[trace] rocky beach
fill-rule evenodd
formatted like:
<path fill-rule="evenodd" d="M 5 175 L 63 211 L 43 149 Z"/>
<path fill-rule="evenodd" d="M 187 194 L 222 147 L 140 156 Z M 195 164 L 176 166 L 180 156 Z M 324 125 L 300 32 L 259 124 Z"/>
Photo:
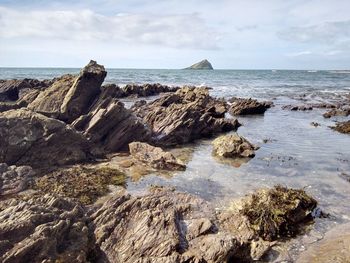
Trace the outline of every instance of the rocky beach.
<path fill-rule="evenodd" d="M 350 95 L 349 88 L 341 91 L 305 89 L 301 92 L 286 91 L 264 88 L 256 89 L 252 97 L 247 89 L 235 90 L 223 85 L 219 88 L 203 85 L 199 82 L 167 81 L 163 84 L 155 83 L 155 76 L 165 75 L 169 80 L 173 73 L 149 72 L 137 83 L 127 80 L 120 81 L 126 73 L 110 78 L 105 67 L 92 60 L 78 72 L 69 72 L 49 78 L 41 76 L 30 78 L 2 78 L 0 84 L 0 262 L 107 262 L 112 263 L 139 262 L 346 262 L 350 260 L 349 235 L 343 233 L 340 244 L 336 234 L 349 230 L 350 210 L 350 139 L 349 135 Z M 189 74 L 186 80 L 197 77 L 199 81 L 224 72 L 212 70 L 196 73 L 184 69 L 183 74 Z M 243 71 L 243 78 L 228 79 L 232 86 L 246 77 Z M 136 71 L 127 73 L 130 79 L 137 75 Z M 291 79 L 297 79 L 298 72 L 291 72 Z M 264 77 L 276 73 L 258 72 Z M 275 79 L 283 81 L 285 71 Z"/>

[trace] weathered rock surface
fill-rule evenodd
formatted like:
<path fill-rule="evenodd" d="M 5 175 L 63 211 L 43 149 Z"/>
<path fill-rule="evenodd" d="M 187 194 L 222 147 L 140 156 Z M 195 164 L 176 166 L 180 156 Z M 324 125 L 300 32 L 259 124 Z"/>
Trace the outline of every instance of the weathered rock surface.
<path fill-rule="evenodd" d="M 336 116 L 346 116 L 350 115 L 350 106 L 346 106 L 348 107 L 343 107 L 332 109 L 331 110 L 324 113 L 323 116 L 326 118 L 330 118 Z"/>
<path fill-rule="evenodd" d="M 255 155 L 255 150 L 259 149 L 247 140 L 243 137 L 237 134 L 238 133 L 233 133 L 235 134 L 224 135 L 217 138 L 213 141 L 213 155 L 216 156 L 228 158 L 237 157 L 254 157 Z"/>
<path fill-rule="evenodd" d="M 14 164 L 21 165 L 30 165 L 34 168 L 55 165 L 60 165 L 88 160 L 90 156 L 90 146 L 85 138 L 62 122 L 31 111 L 23 108 L 22 109 L 12 110 L 0 113 L 0 162 L 4 162 L 10 165 Z"/>
<path fill-rule="evenodd" d="M 206 59 L 205 59 L 201 61 L 192 65 L 192 66 L 185 68 L 186 69 L 203 70 L 213 70 L 213 68 L 210 62 Z"/>
<path fill-rule="evenodd" d="M 67 199 L 57 198 L 48 195 L 38 198 L 33 198 L 26 201 L 11 199 L 6 201 L 0 202 L 0 261 L 4 263 L 46 262 L 89 262 L 88 254 L 93 245 L 89 239 L 89 235 L 87 219 L 84 215 L 84 211 L 81 206 Z"/>
<path fill-rule="evenodd" d="M 163 151 L 160 147 L 155 147 L 150 145 L 146 143 L 137 142 L 133 142 L 129 144 L 129 149 L 130 153 L 133 158 L 150 166 L 155 169 L 172 170 L 185 170 L 186 166 L 178 161 L 172 153 Z"/>
<path fill-rule="evenodd" d="M 345 133 L 349 134 L 350 132 L 350 121 L 346 121 L 344 122 L 338 122 L 337 121 L 336 126 L 332 127 L 331 128 L 341 133 Z"/>
<path fill-rule="evenodd" d="M 283 110 L 300 111 L 306 111 L 313 110 L 313 107 L 310 105 L 286 105 L 282 107 Z"/>
<path fill-rule="evenodd" d="M 190 195 L 156 188 L 150 194 L 140 197 L 134 197 L 124 194 L 118 195 L 108 201 L 96 212 L 92 216 L 96 241 L 106 258 L 103 262 L 149 262 L 226 262 L 239 247 L 239 243 L 232 237 L 226 233 L 218 232 L 214 223 L 214 215 L 205 202 Z"/>
<path fill-rule="evenodd" d="M 272 102 L 258 102 L 257 100 L 249 98 L 250 99 L 238 98 L 231 98 L 228 102 L 232 103 L 228 110 L 229 113 L 234 116 L 239 115 L 261 114 L 263 114 L 266 110 L 272 106 Z"/>
<path fill-rule="evenodd" d="M 125 108 L 123 103 L 111 98 L 107 98 L 94 105 L 92 111 L 85 115 L 81 116 L 71 124 L 78 130 L 83 131 L 83 133 L 88 139 L 90 141 L 97 144 L 105 150 L 110 152 L 122 150 L 126 150 L 129 143 L 136 140 L 145 141 L 150 138 L 151 131 L 129 110 Z"/>
<path fill-rule="evenodd" d="M 28 185 L 35 173 L 34 172 L 30 166 L 9 166 L 5 163 L 0 163 L 0 196 L 4 196 L 8 195 L 15 194 L 24 190 L 28 187 Z"/>
<path fill-rule="evenodd" d="M 83 68 L 78 76 L 70 75 L 65 75 L 56 79 L 54 83 L 50 87 L 39 94 L 33 102 L 28 105 L 28 108 L 50 117 L 57 118 L 66 122 L 70 123 L 83 114 L 85 114 L 89 111 L 91 106 L 101 92 L 101 85 L 107 73 L 106 72 L 103 66 L 99 65 L 94 61 L 90 61 L 90 63 Z"/>
<path fill-rule="evenodd" d="M 172 94 L 164 96 L 150 103 L 143 105 L 143 102 L 132 109 L 138 117 L 142 118 L 146 124 L 150 127 L 153 133 L 153 140 L 155 144 L 164 145 L 173 145 L 185 143 L 204 137 L 209 137 L 217 133 L 225 132 L 237 129 L 240 125 L 236 119 L 227 119 L 223 118 L 223 114 L 226 104 L 224 101 L 212 98 L 209 94 L 208 89 L 191 87 L 185 87 Z"/>
<path fill-rule="evenodd" d="M 46 88 L 50 85 L 52 81 L 50 80 L 45 80 L 41 81 L 36 79 L 24 79 L 20 80 L 14 79 L 12 80 L 0 80 L 0 102 L 9 101 L 15 101 L 19 99 L 24 96 L 27 92 L 33 89 L 42 89 Z"/>
<path fill-rule="evenodd" d="M 174 92 L 178 90 L 180 88 L 176 87 L 172 87 L 164 85 L 158 84 L 160 83 L 157 83 L 153 84 L 143 84 L 145 85 L 129 84 L 127 85 L 122 88 L 125 97 L 129 96 L 142 97 L 152 96 L 157 95 L 161 93 Z"/>

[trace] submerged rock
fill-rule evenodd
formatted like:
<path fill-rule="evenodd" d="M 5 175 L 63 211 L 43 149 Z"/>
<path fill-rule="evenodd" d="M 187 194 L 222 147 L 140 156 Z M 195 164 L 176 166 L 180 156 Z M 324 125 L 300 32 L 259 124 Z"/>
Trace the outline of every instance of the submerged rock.
<path fill-rule="evenodd" d="M 159 147 L 155 147 L 150 145 L 146 143 L 137 142 L 133 142 L 129 144 L 130 154 L 137 160 L 142 162 L 156 169 L 171 170 L 185 170 L 186 166 L 178 161 L 174 156 L 174 155 L 169 152 L 165 152 Z"/>
<path fill-rule="evenodd" d="M 80 134 L 62 122 L 55 119 L 52 119 L 38 113 L 22 108 L 23 109 L 12 110 L 0 113 L 0 162 L 4 162 L 8 164 L 26 165 L 30 165 L 34 168 L 41 167 L 46 167 L 54 165 L 60 165 L 73 163 L 87 160 L 91 158 L 90 145 L 86 139 Z"/>
<path fill-rule="evenodd" d="M 201 61 L 190 66 L 191 67 L 184 68 L 186 69 L 203 70 L 213 70 L 213 68 L 210 62 L 206 59 L 205 59 Z"/>
<path fill-rule="evenodd" d="M 118 170 L 107 167 L 101 167 L 95 168 L 91 167 L 75 166 L 75 167 L 58 170 L 39 178 L 35 182 L 34 188 L 44 193 L 49 193 L 58 195 L 64 197 L 68 197 L 77 199 L 83 204 L 91 204 L 96 201 L 98 197 L 105 195 L 108 191 L 108 185 L 116 185 L 125 186 L 125 175 Z"/>
<path fill-rule="evenodd" d="M 0 202 L 0 261 L 4 263 L 21 262 L 89 262 L 88 255 L 94 243 L 89 238 L 88 224 L 83 207 L 75 203 L 68 199 L 58 198 L 46 195 L 38 198 L 32 198 L 26 201 L 13 199 Z"/>
<path fill-rule="evenodd" d="M 8 165 L 4 163 L 0 163 L 0 196 L 4 196 L 18 193 L 22 191 L 27 189 L 28 185 L 32 179 L 35 173 L 34 173 L 33 169 L 29 166 L 8 166 Z"/>
<path fill-rule="evenodd" d="M 231 158 L 234 157 L 253 157 L 255 156 L 255 152 L 258 148 L 259 147 L 255 146 L 248 141 L 243 137 L 237 134 L 237 133 L 233 133 L 235 134 L 224 135 L 217 138 L 213 141 L 213 155 L 221 157 Z"/>
<path fill-rule="evenodd" d="M 331 128 L 341 133 L 344 133 L 349 134 L 350 132 L 350 121 L 346 121 L 344 122 L 338 122 L 337 121 L 336 126 L 332 127 Z"/>
<path fill-rule="evenodd" d="M 150 103 L 144 105 L 140 104 L 132 109 L 138 117 L 142 118 L 152 130 L 154 143 L 160 145 L 173 145 L 186 143 L 204 137 L 209 137 L 214 134 L 229 131 L 236 130 L 240 125 L 236 119 L 226 119 L 222 117 L 222 107 L 225 107 L 225 102 L 211 97 L 207 88 L 183 87 L 173 94 L 164 96 Z"/>
<path fill-rule="evenodd" d="M 232 98 L 228 101 L 232 103 L 228 110 L 229 113 L 234 116 L 239 115 L 261 114 L 263 114 L 266 110 L 272 106 L 272 102 L 258 102 L 257 100 L 249 98 L 250 99 L 238 98 Z"/>
<path fill-rule="evenodd" d="M 286 105 L 282 107 L 283 110 L 300 111 L 306 111 L 313 110 L 313 106 L 309 105 Z"/>

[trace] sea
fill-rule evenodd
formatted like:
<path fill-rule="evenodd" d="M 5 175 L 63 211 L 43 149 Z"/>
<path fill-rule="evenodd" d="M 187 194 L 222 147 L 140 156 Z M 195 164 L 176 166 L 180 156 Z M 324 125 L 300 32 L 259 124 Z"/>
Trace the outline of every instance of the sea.
<path fill-rule="evenodd" d="M 142 84 L 147 83 L 158 83 L 176 86 L 190 85 L 210 87 L 212 96 L 228 99 L 234 96 L 273 101 L 274 106 L 261 115 L 237 117 L 242 125 L 237 132 L 259 147 L 254 158 L 246 162 L 220 162 L 212 156 L 212 139 L 200 140 L 176 150 L 186 154 L 187 170 L 170 174 L 153 174 L 131 177 L 126 184 L 129 192 L 137 194 L 141 193 L 151 185 L 173 186 L 179 190 L 195 194 L 210 202 L 220 209 L 226 206 L 233 200 L 264 187 L 271 187 L 278 184 L 290 187 L 301 188 L 318 200 L 320 210 L 326 216 L 317 219 L 312 231 L 305 235 L 291 241 L 288 251 L 295 249 L 296 253 L 289 253 L 292 257 L 305 248 L 311 240 L 321 239 L 325 232 L 336 226 L 350 221 L 350 183 L 347 178 L 350 178 L 350 135 L 338 133 L 330 128 L 337 121 L 349 120 L 349 117 L 335 117 L 327 120 L 322 115 L 327 109 L 315 109 L 308 111 L 298 111 L 282 110 L 283 105 L 301 105 L 305 103 L 336 102 L 350 94 L 350 71 L 274 70 L 200 70 L 134 69 L 107 69 L 108 73 L 104 83 L 114 83 L 120 86 L 132 83 Z M 50 79 L 67 73 L 74 74 L 78 73 L 80 69 L 64 68 L 0 68 L 0 79 L 27 78 Z M 315 128 L 310 122 L 316 122 L 321 125 Z M 126 105 L 130 106 L 133 101 L 125 100 Z"/>

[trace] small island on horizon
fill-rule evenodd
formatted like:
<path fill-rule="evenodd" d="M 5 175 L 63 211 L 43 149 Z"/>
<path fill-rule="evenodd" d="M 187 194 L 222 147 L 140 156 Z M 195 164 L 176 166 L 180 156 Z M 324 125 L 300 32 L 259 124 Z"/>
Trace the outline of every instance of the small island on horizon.
<path fill-rule="evenodd" d="M 192 69 L 197 70 L 213 70 L 213 68 L 210 62 L 206 59 L 205 59 L 201 61 L 192 65 L 189 67 L 185 68 L 185 70 L 191 69 L 192 71 Z"/>

